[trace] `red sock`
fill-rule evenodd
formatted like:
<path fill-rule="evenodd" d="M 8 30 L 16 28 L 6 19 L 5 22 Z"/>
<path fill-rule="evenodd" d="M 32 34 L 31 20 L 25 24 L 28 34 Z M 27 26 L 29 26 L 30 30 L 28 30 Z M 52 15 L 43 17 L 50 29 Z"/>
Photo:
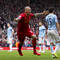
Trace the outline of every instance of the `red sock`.
<path fill-rule="evenodd" d="M 32 42 L 33 43 L 33 47 L 34 55 L 36 55 L 40 56 L 40 53 L 37 53 L 36 50 L 36 38 L 34 38 Z"/>
<path fill-rule="evenodd" d="M 32 41 L 33 46 L 33 50 L 35 54 L 36 52 L 36 39 L 35 37 Z"/>
<path fill-rule="evenodd" d="M 21 49 L 23 44 L 19 43 L 18 46 L 18 51 L 20 56 L 23 56 Z"/>

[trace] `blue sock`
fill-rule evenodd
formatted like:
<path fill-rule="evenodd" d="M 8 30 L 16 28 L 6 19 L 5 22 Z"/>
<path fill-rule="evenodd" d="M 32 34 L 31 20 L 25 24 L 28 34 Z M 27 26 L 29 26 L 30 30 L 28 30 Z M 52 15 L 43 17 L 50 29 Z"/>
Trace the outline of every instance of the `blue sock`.
<path fill-rule="evenodd" d="M 52 54 L 53 52 L 53 45 L 50 45 L 51 51 Z"/>

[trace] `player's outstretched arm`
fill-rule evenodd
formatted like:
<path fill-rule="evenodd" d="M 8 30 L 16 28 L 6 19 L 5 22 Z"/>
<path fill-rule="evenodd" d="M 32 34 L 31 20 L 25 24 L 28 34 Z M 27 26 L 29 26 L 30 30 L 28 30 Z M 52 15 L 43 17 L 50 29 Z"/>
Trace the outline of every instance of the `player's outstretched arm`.
<path fill-rule="evenodd" d="M 60 37 L 60 30 L 59 23 L 57 21 L 56 26 Z"/>
<path fill-rule="evenodd" d="M 35 17 L 43 15 L 43 13 L 35 13 L 34 15 Z"/>
<path fill-rule="evenodd" d="M 14 18 L 14 21 L 18 22 L 20 19 L 18 18 Z"/>
<path fill-rule="evenodd" d="M 38 13 L 33 14 L 35 15 L 35 17 L 48 14 L 48 12 L 46 11 L 42 11 L 44 12 Z"/>

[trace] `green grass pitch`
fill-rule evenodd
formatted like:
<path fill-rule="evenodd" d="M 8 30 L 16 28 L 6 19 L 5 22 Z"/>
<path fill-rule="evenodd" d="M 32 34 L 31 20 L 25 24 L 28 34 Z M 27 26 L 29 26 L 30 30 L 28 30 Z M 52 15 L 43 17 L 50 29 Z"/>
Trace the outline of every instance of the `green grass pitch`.
<path fill-rule="evenodd" d="M 50 51 L 45 51 L 47 52 L 43 54 L 42 52 L 41 55 L 42 56 L 33 55 L 33 51 L 31 50 L 23 50 L 23 54 L 25 54 L 23 56 L 19 56 L 18 52 L 16 51 L 18 50 L 14 50 L 13 52 L 4 51 L 0 50 L 0 60 L 60 60 L 60 55 L 60 51 L 58 52 L 57 53 L 59 57 L 59 58 L 55 58 L 53 59 L 51 55 Z"/>

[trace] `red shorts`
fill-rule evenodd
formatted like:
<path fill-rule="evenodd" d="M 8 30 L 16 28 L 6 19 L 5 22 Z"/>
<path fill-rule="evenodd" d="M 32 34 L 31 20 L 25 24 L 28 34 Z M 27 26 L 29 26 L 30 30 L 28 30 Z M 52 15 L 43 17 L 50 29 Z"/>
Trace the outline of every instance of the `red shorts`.
<path fill-rule="evenodd" d="M 29 29 L 28 30 L 24 32 L 20 32 L 16 35 L 18 35 L 18 39 L 20 40 L 24 40 L 26 36 L 30 38 L 35 34 Z"/>

